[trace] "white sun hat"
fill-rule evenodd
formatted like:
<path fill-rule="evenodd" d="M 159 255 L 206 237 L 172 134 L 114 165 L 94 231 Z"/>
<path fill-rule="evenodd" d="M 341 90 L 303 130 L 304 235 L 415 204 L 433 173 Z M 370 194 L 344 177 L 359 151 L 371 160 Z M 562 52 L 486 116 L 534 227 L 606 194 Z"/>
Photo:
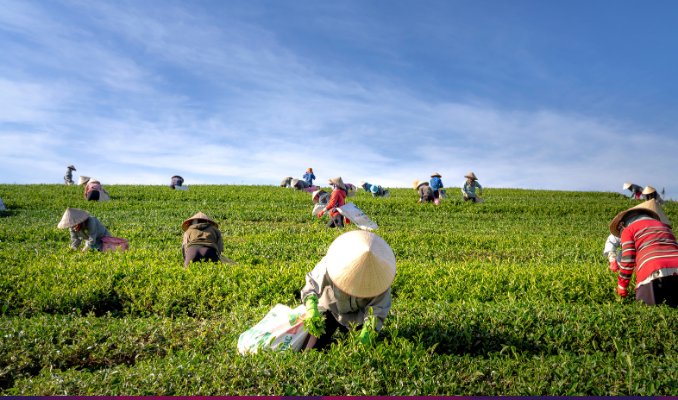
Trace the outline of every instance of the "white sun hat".
<path fill-rule="evenodd" d="M 354 230 L 346 233 L 336 238 L 329 248 L 325 259 L 326 263 L 328 276 L 339 289 L 352 296 L 362 298 L 369 298 L 378 296 L 388 290 L 396 277 L 396 261 L 394 253 L 388 244 L 379 236 L 371 232 L 359 230 Z"/>
<path fill-rule="evenodd" d="M 87 220 L 90 215 L 88 211 L 68 207 L 65 212 L 61 220 L 58 225 L 58 229 L 64 229 L 72 227 L 78 224 Z"/>
<path fill-rule="evenodd" d="M 79 178 L 78 185 L 82 185 L 88 183 L 91 178 L 86 176 L 80 176 Z"/>

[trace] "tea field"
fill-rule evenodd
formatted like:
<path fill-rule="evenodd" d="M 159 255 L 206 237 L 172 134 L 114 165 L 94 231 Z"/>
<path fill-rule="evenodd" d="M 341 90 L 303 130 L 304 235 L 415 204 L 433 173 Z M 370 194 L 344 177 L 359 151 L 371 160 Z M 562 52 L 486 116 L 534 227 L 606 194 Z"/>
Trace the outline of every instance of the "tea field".
<path fill-rule="evenodd" d="M 464 202 L 456 195 L 439 206 L 417 204 L 415 190 L 395 188 L 390 199 L 376 199 L 361 191 L 353 201 L 381 227 L 377 232 L 392 246 L 399 270 L 393 286 L 393 308 L 375 347 L 363 348 L 351 336 L 337 335 L 336 344 L 324 352 L 268 352 L 243 357 L 236 352 L 237 336 L 260 320 L 276 304 L 299 305 L 304 276 L 321 258 L 334 238 L 355 226 L 332 231 L 311 212 L 310 194 L 271 186 L 191 186 L 189 192 L 173 191 L 167 187 L 105 185 L 113 200 L 108 203 L 85 202 L 82 187 L 58 185 L 0 185 L 0 195 L 9 209 L 0 213 L 0 389 L 3 395 L 591 395 L 678 395 L 678 310 L 662 307 L 644 307 L 615 295 L 616 279 L 602 254 L 608 224 L 615 214 L 637 203 L 617 193 L 486 189 L 483 206 Z M 69 232 L 55 228 L 67 206 L 86 209 L 104 223 L 114 235 L 129 239 L 130 252 L 78 254 L 68 250 Z M 202 210 L 218 222 L 224 235 L 225 254 L 238 265 L 196 264 L 184 270 L 180 249 L 183 220 Z M 678 222 L 678 205 L 669 202 L 664 208 L 670 219 Z"/>

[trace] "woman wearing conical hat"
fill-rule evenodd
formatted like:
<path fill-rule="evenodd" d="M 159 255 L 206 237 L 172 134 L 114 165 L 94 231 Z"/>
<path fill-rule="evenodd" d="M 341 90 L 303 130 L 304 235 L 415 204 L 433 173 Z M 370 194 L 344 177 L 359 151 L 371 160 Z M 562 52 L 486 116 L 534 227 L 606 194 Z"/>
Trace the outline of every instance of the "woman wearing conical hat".
<path fill-rule="evenodd" d="M 314 324 L 321 335 L 317 336 L 309 335 L 302 348 L 307 349 L 327 347 L 336 328 L 346 333 L 350 329 L 360 330 L 359 341 L 364 344 L 372 343 L 370 335 L 381 330 L 391 307 L 391 287 L 396 274 L 396 259 L 389 245 L 379 236 L 371 232 L 358 230 L 348 232 L 336 238 L 329 248 L 326 255 L 306 277 L 306 283 L 301 291 L 301 297 L 307 309 L 307 318 L 320 322 L 318 304 L 325 309 L 326 322 Z M 374 317 L 370 319 L 370 309 Z"/>
<path fill-rule="evenodd" d="M 69 228 L 71 241 L 70 248 L 75 251 L 79 248 L 84 239 L 85 243 L 83 253 L 89 250 L 97 250 L 101 251 L 103 247 L 103 240 L 105 236 L 113 236 L 108 230 L 96 217 L 90 216 L 89 212 L 83 210 L 68 207 L 58 225 L 59 230 Z"/>
<path fill-rule="evenodd" d="M 321 190 L 317 190 L 312 193 L 312 202 L 315 204 L 322 204 L 326 205 L 330 202 L 331 194 L 324 191 L 325 190 L 319 189 Z"/>
<path fill-rule="evenodd" d="M 418 192 L 420 197 L 418 201 L 420 203 L 434 202 L 435 198 L 433 193 L 433 189 L 429 185 L 429 183 L 424 181 L 417 180 L 413 182 L 413 188 Z"/>
<path fill-rule="evenodd" d="M 660 204 L 664 205 L 664 200 L 661 199 L 658 194 L 655 188 L 648 186 L 647 186 L 643 189 L 642 193 L 645 200 L 650 200 L 654 199 L 655 200 Z"/>
<path fill-rule="evenodd" d="M 618 214 L 610 224 L 610 233 L 621 238 L 622 250 L 617 292 L 624 297 L 628 296 L 628 286 L 635 270 L 637 284 L 635 288 L 636 301 L 641 301 L 648 305 L 657 305 L 665 302 L 672 307 L 678 307 L 678 244 L 671 228 L 671 223 L 666 216 L 658 202 L 653 199 Z"/>
<path fill-rule="evenodd" d="M 631 183 L 624 183 L 623 188 L 623 190 L 629 190 L 631 193 L 631 199 L 640 199 L 643 189 L 641 186 Z"/>
<path fill-rule="evenodd" d="M 440 198 L 440 190 L 444 187 L 441 179 L 441 175 L 440 174 L 436 172 L 431 176 L 430 183 L 435 198 Z"/>
<path fill-rule="evenodd" d="M 380 185 L 375 184 L 371 184 L 367 182 L 363 181 L 360 182 L 360 187 L 362 187 L 365 191 L 366 192 L 371 193 L 373 197 L 383 197 L 386 193 L 385 189 Z"/>
<path fill-rule="evenodd" d="M 464 176 L 467 180 L 462 187 L 461 191 L 462 191 L 464 201 L 468 201 L 470 200 L 474 202 L 480 202 L 476 197 L 476 187 L 479 191 L 479 195 L 482 195 L 482 187 L 477 180 L 477 178 L 473 172 L 472 172 Z"/>
<path fill-rule="evenodd" d="M 334 228 L 344 228 L 344 218 L 337 209 L 345 204 L 345 199 L 348 193 L 348 191 L 341 177 L 338 177 L 328 180 L 333 190 L 328 203 L 324 210 L 319 213 L 318 218 L 322 217 L 325 211 L 330 211 L 330 220 L 327 225 L 327 227 Z M 346 224 L 350 223 L 348 219 L 346 219 Z"/>
<path fill-rule="evenodd" d="M 176 189 L 177 186 L 181 187 L 182 185 L 183 187 L 184 179 L 184 178 L 178 175 L 174 175 L 176 176 L 172 176 L 171 180 L 170 189 Z"/>
<path fill-rule="evenodd" d="M 75 167 L 73 165 L 69 165 L 68 167 L 67 165 L 67 171 L 65 175 L 64 176 L 64 180 L 66 185 L 73 185 L 74 183 L 75 182 L 71 179 L 73 178 L 72 171 L 76 171 Z"/>
<path fill-rule="evenodd" d="M 200 212 L 190 218 L 184 221 L 181 226 L 184 232 L 182 243 L 182 255 L 184 258 L 184 266 L 188 267 L 191 262 L 200 262 L 207 261 L 216 263 L 220 261 L 219 257 L 224 249 L 222 234 L 218 228 L 218 224 L 205 214 Z"/>

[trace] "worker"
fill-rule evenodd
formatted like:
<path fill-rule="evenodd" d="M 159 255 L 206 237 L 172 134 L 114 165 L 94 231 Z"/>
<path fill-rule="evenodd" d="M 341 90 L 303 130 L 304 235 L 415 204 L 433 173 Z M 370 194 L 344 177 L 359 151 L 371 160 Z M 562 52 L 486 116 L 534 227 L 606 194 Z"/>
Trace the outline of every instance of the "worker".
<path fill-rule="evenodd" d="M 428 182 L 417 180 L 413 184 L 413 188 L 419 193 L 419 197 L 418 203 L 423 203 L 434 202 L 435 198 L 433 194 L 433 191 Z"/>
<path fill-rule="evenodd" d="M 642 193 L 643 197 L 646 201 L 654 199 L 655 200 L 660 204 L 662 205 L 665 203 L 663 199 L 660 198 L 655 188 L 648 186 L 647 186 L 643 189 Z"/>
<path fill-rule="evenodd" d="M 310 186 L 306 181 L 298 179 L 295 178 L 290 181 L 290 187 L 294 188 L 295 191 L 302 190 L 303 190 L 310 187 Z"/>
<path fill-rule="evenodd" d="M 622 253 L 617 251 L 621 246 L 621 239 L 617 236 L 610 234 L 607 239 L 604 248 L 604 256 L 608 258 L 609 264 L 609 269 L 613 272 L 619 272 L 619 264 L 621 261 L 621 257 Z"/>
<path fill-rule="evenodd" d="M 96 217 L 90 216 L 88 211 L 68 207 L 57 227 L 61 229 L 69 228 L 71 241 L 70 248 L 76 252 L 84 239 L 85 245 L 82 254 L 89 250 L 96 250 L 101 251 L 103 247 L 103 240 L 105 236 L 113 236 L 108 230 Z"/>
<path fill-rule="evenodd" d="M 171 178 L 171 181 L 170 188 L 175 190 L 178 185 L 180 187 L 183 186 L 184 178 L 178 175 L 176 175 Z"/>
<path fill-rule="evenodd" d="M 381 330 L 391 307 L 391 287 L 396 275 L 396 260 L 392 248 L 379 236 L 369 231 L 355 230 L 343 234 L 334 240 L 328 250 L 326 255 L 305 278 L 306 282 L 301 291 L 301 298 L 307 309 L 307 319 L 316 320 L 321 336 L 308 335 L 302 347 L 303 350 L 321 349 L 329 345 L 333 334 L 338 329 L 345 334 L 350 329 L 360 330 L 359 342 L 366 345 L 373 343 L 372 337 Z M 324 323 L 320 321 L 319 303 L 326 310 Z"/>
<path fill-rule="evenodd" d="M 73 174 L 72 176 L 72 171 L 76 171 L 76 169 L 73 165 L 69 165 L 68 167 L 67 165 L 67 171 L 65 175 L 64 176 L 64 180 L 66 185 L 73 185 L 74 183 L 73 179 L 72 181 Z"/>
<path fill-rule="evenodd" d="M 482 195 L 482 187 L 477 180 L 477 178 L 473 172 L 472 172 L 464 176 L 468 180 L 464 184 L 461 190 L 463 195 L 464 201 L 472 200 L 474 202 L 480 202 L 479 198 L 476 198 L 476 194 L 475 191 L 477 187 L 479 190 L 479 195 Z"/>
<path fill-rule="evenodd" d="M 381 185 L 371 184 L 367 182 L 361 181 L 360 185 L 366 192 L 371 193 L 373 197 L 382 197 L 385 195 L 385 191 Z"/>
<path fill-rule="evenodd" d="M 631 199 L 640 199 L 643 189 L 641 186 L 631 183 L 624 183 L 623 188 L 623 190 L 629 190 L 631 193 Z"/>
<path fill-rule="evenodd" d="M 436 172 L 431 176 L 430 185 L 433 191 L 433 194 L 435 198 L 439 199 L 440 197 L 440 191 L 443 187 L 443 185 L 440 174 Z"/>
<path fill-rule="evenodd" d="M 289 188 L 291 187 L 290 182 L 291 182 L 293 178 L 291 176 L 287 176 L 289 177 L 284 178 L 280 185 L 280 187 L 285 187 Z"/>
<path fill-rule="evenodd" d="M 182 243 L 182 255 L 184 259 L 184 268 L 188 267 L 191 262 L 200 262 L 207 261 L 216 263 L 220 261 L 220 256 L 224 249 L 222 234 L 218 228 L 218 224 L 202 212 L 199 212 L 183 222 L 181 227 L 184 232 Z"/>
<path fill-rule="evenodd" d="M 345 199 L 347 195 L 347 190 L 341 177 L 337 177 L 329 180 L 330 185 L 333 189 L 329 202 L 323 211 L 319 212 L 318 217 L 321 218 L 325 211 L 330 211 L 330 220 L 326 226 L 330 228 L 344 228 L 344 218 L 337 209 L 345 204 Z M 348 219 L 346 219 L 346 224 L 350 223 Z"/>
<path fill-rule="evenodd" d="M 312 168 L 308 168 L 307 172 L 303 175 L 303 178 L 308 185 L 308 187 L 314 186 L 313 185 L 313 180 L 316 179 L 315 174 L 314 176 Z"/>
<path fill-rule="evenodd" d="M 315 204 L 322 204 L 326 205 L 330 200 L 331 196 L 331 194 L 324 191 L 325 190 L 319 189 L 321 190 L 317 190 L 312 193 L 312 202 Z"/>
<path fill-rule="evenodd" d="M 103 200 L 104 195 L 104 191 L 99 181 L 95 179 L 89 179 L 85 187 L 85 191 L 84 196 L 89 201 L 96 201 Z"/>
<path fill-rule="evenodd" d="M 666 216 L 658 202 L 652 199 L 619 213 L 610 223 L 610 232 L 621 239 L 622 249 L 617 291 L 622 297 L 628 296 L 628 287 L 634 271 L 636 275 L 636 285 L 635 289 L 636 301 L 641 301 L 647 305 L 658 305 L 665 302 L 672 307 L 678 307 L 678 244 L 671 228 L 671 223 Z"/>

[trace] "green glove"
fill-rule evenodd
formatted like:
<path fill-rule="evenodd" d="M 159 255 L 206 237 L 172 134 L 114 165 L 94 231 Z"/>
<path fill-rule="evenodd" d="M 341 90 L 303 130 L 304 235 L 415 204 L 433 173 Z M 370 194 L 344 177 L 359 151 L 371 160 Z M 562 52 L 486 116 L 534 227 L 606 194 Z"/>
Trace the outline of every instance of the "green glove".
<path fill-rule="evenodd" d="M 309 296 L 305 301 L 305 305 L 307 312 L 307 316 L 304 322 L 304 329 L 309 331 L 310 334 L 316 337 L 319 337 L 326 333 L 324 322 L 322 316 L 317 307 L 318 301 L 317 297 L 313 296 Z"/>
<path fill-rule="evenodd" d="M 369 318 L 368 320 L 364 322 L 363 327 L 359 336 L 359 341 L 362 345 L 366 345 L 371 343 L 371 340 L 370 335 L 373 330 L 372 326 L 372 322 Z"/>

